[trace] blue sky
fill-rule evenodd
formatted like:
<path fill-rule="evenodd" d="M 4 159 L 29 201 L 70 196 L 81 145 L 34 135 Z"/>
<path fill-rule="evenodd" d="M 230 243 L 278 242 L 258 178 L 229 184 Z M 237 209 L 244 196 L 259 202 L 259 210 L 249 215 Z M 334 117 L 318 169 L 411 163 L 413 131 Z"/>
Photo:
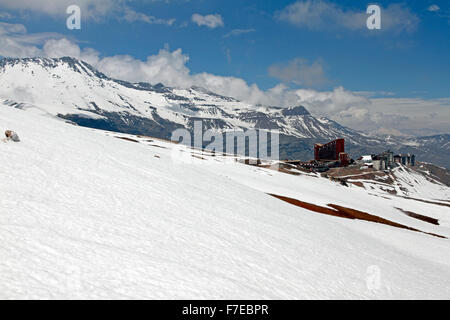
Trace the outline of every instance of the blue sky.
<path fill-rule="evenodd" d="M 168 85 L 198 84 L 200 75 L 194 80 L 189 76 L 205 73 L 212 77 L 203 76 L 203 81 L 208 82 L 215 76 L 220 76 L 226 89 L 216 85 L 211 88 L 244 100 L 250 95 L 252 102 L 277 101 L 266 96 L 255 99 L 254 87 L 263 93 L 281 85 L 283 93 L 290 93 L 296 90 L 309 90 L 318 96 L 322 93 L 331 93 L 333 103 L 349 98 L 336 93 L 336 88 L 342 88 L 347 93 L 363 97 L 384 114 L 394 105 L 416 101 L 412 114 L 429 103 L 431 112 L 448 116 L 450 79 L 450 1 L 432 0 L 399 2 L 393 1 L 376 1 L 381 8 L 381 30 L 368 30 L 365 24 L 367 7 L 371 2 L 358 1 L 260 0 L 134 0 L 79 0 L 65 1 L 36 0 L 32 2 L 23 0 L 0 0 L 0 20 L 7 31 L 0 32 L 0 38 L 16 41 L 21 35 L 20 49 L 0 49 L 0 56 L 15 55 L 19 56 L 56 54 L 53 49 L 44 50 L 45 42 L 52 38 L 60 40 L 64 38 L 81 50 L 80 57 L 85 57 L 82 50 L 95 50 L 95 59 L 89 61 L 104 72 L 133 81 L 164 82 Z M 310 103 L 310 108 L 317 108 L 317 113 L 332 116 L 344 122 L 350 116 L 355 122 L 361 114 L 357 101 L 351 101 L 349 105 L 330 108 L 317 105 L 320 97 Z M 82 30 L 67 30 L 65 9 L 68 4 L 78 4 L 82 10 Z M 235 79 L 243 80 L 248 87 L 245 92 L 234 92 L 232 88 L 239 88 L 239 82 L 231 83 Z M 13 32 L 4 25 L 22 25 L 27 31 Z M 160 62 L 160 50 L 165 48 L 171 62 Z M 284 95 L 278 104 L 287 104 L 296 102 Z M 151 73 L 155 66 L 166 69 L 158 74 Z M 445 122 L 439 124 L 441 132 L 447 131 Z M 58 44 L 57 54 L 65 53 Z M 115 56 L 115 60 L 101 60 Z M 432 125 L 423 123 L 423 129 Z M 152 61 L 147 60 L 149 56 L 155 57 Z M 176 58 L 174 52 L 181 49 Z"/>

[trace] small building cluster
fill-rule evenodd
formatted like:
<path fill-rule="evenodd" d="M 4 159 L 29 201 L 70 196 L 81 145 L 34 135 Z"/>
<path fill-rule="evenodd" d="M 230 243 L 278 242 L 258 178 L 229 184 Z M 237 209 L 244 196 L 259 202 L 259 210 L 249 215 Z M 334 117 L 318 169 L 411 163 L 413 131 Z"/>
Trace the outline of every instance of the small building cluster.
<path fill-rule="evenodd" d="M 377 155 L 366 155 L 359 158 L 354 162 L 359 165 L 369 168 L 373 168 L 376 170 L 388 170 L 393 168 L 397 164 L 401 164 L 407 166 L 415 166 L 415 154 L 402 154 L 396 155 L 391 151 L 389 150 Z"/>
<path fill-rule="evenodd" d="M 403 165 L 410 166 L 415 166 L 415 155 L 413 154 L 398 154 L 400 155 L 395 155 L 394 158 L 395 163 L 399 163 Z"/>
<path fill-rule="evenodd" d="M 327 171 L 331 168 L 336 167 L 344 167 L 349 165 L 351 161 L 347 153 L 345 153 L 345 139 L 339 139 L 332 141 L 325 144 L 316 144 L 314 147 L 314 160 L 308 161 L 307 162 L 301 161 L 286 161 L 286 163 L 292 164 L 301 167 L 310 171 L 319 172 L 323 172 Z"/>
<path fill-rule="evenodd" d="M 386 170 L 391 169 L 394 165 L 394 153 L 389 150 L 377 155 L 366 155 L 359 158 L 354 162 L 359 165 L 364 166 L 368 168 L 373 168 L 377 170 Z"/>
<path fill-rule="evenodd" d="M 356 166 L 362 169 L 372 168 L 376 170 L 390 170 L 399 164 L 407 166 L 415 166 L 415 155 L 411 154 L 403 154 L 395 155 L 392 151 L 388 150 L 380 154 L 364 155 L 360 157 L 356 160 L 350 159 L 349 155 L 345 152 L 345 139 L 336 139 L 336 140 L 323 144 L 316 144 L 314 147 L 314 160 L 305 162 L 303 161 L 287 161 L 287 163 L 299 166 L 310 171 L 319 172 L 325 172 L 331 168 L 340 167 Z"/>

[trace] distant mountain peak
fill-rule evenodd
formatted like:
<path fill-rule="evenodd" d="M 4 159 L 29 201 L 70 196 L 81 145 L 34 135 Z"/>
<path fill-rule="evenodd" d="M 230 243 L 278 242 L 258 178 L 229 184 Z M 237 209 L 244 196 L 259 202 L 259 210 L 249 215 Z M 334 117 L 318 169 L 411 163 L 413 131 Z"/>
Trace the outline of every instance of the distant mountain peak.
<path fill-rule="evenodd" d="M 309 111 L 303 106 L 293 106 L 295 107 L 291 107 L 283 109 L 282 114 L 285 116 L 304 116 L 311 115 Z"/>
<path fill-rule="evenodd" d="M 94 76 L 98 77 L 102 79 L 108 79 L 108 76 L 107 76 L 86 62 L 83 61 L 76 58 L 71 57 L 67 57 L 55 58 L 33 57 L 35 58 L 4 58 L 0 60 L 0 68 L 3 69 L 8 66 L 13 67 L 16 65 L 32 66 L 33 65 L 39 66 L 47 70 L 55 68 L 59 66 L 66 66 L 73 71 L 80 73 L 85 73 L 90 76 Z"/>
<path fill-rule="evenodd" d="M 212 96 L 228 101 L 233 102 L 231 101 L 238 102 L 240 101 L 236 99 L 231 97 L 221 95 L 211 91 L 203 87 L 199 86 L 191 86 L 191 90 L 194 90 L 208 95 Z"/>
<path fill-rule="evenodd" d="M 87 63 L 80 60 L 76 58 L 70 57 L 66 56 L 68 57 L 54 58 L 38 57 L 18 58 L 14 58 L 6 57 L 1 59 L 0 62 L 3 65 L 12 65 L 21 63 L 25 64 L 30 63 L 41 64 L 39 65 L 53 66 L 57 65 L 59 63 L 76 64 L 80 64 L 82 63 L 87 65 Z"/>

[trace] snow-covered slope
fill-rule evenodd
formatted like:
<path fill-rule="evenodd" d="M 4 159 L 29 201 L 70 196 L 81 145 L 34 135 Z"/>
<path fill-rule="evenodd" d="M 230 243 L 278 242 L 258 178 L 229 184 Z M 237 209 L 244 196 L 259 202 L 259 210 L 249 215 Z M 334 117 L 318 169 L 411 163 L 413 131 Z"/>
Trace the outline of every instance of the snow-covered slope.
<path fill-rule="evenodd" d="M 442 199 L 447 200 L 450 196 L 448 192 L 450 191 L 447 186 L 433 179 L 425 174 L 417 172 L 417 171 L 405 166 L 399 165 L 401 166 L 395 168 L 387 174 L 391 183 L 387 184 L 382 181 L 370 181 L 360 180 L 367 189 L 378 189 L 382 192 L 388 190 L 398 195 L 423 199 L 437 200 L 438 201 Z"/>
<path fill-rule="evenodd" d="M 213 156 L 152 138 L 129 136 L 70 125 L 35 109 L 25 111 L 0 105 L 0 130 L 13 129 L 20 135 L 21 143 L 0 143 L 0 298 L 221 298 L 236 299 L 353 298 L 448 298 L 450 294 L 450 243 L 448 239 L 371 222 L 322 215 L 276 199 L 266 193 L 285 196 L 322 206 L 332 203 L 364 211 L 422 231 L 450 237 L 450 208 L 446 206 L 381 194 L 370 194 L 358 187 L 347 187 L 313 175 L 296 176 L 269 169 L 241 164 L 225 157 Z M 439 219 L 439 225 L 433 225 L 403 214 L 396 207 Z M 448 192 L 444 190 L 437 198 L 448 201 Z"/>
<path fill-rule="evenodd" d="M 281 132 L 282 158 L 309 160 L 312 156 L 313 145 L 339 138 L 345 138 L 348 152 L 355 158 L 362 154 L 383 152 L 387 147 L 400 152 L 412 152 L 417 154 L 418 159 L 434 162 L 449 167 L 450 155 L 448 149 L 441 148 L 445 141 L 433 139 L 426 139 L 426 146 L 415 140 L 393 138 L 383 139 L 361 133 L 343 126 L 329 119 L 313 117 L 303 106 L 284 108 L 265 106 L 255 106 L 196 87 L 185 89 L 170 88 L 160 84 L 152 85 L 145 83 L 130 83 L 109 78 L 84 62 L 69 57 L 58 59 L 33 58 L 29 59 L 0 59 L 0 102 L 22 109 L 28 109 L 34 106 L 52 115 L 56 115 L 84 126 L 128 133 L 149 135 L 164 138 L 170 138 L 172 132 L 178 128 L 192 129 L 194 120 L 202 120 L 206 130 L 212 128 L 222 131 L 237 129 L 272 129 Z"/>

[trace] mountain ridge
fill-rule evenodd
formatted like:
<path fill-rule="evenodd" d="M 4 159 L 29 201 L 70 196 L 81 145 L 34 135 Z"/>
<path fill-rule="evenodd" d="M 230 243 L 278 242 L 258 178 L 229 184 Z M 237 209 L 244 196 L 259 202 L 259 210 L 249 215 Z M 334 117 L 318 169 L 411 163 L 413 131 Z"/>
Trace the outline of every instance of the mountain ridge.
<path fill-rule="evenodd" d="M 381 138 L 348 128 L 328 118 L 316 118 L 304 106 L 280 107 L 257 105 L 252 105 L 230 97 L 226 97 L 197 86 L 185 89 L 167 87 L 160 83 L 153 85 L 145 82 L 133 83 L 111 78 L 85 62 L 71 57 L 61 58 L 5 58 L 0 60 L 0 98 L 5 104 L 18 108 L 36 107 L 48 113 L 84 126 L 134 134 L 144 134 L 167 139 L 174 130 L 181 128 L 192 130 L 194 120 L 203 120 L 204 128 L 220 131 L 245 129 L 276 130 L 280 133 L 280 158 L 308 160 L 312 157 L 313 145 L 339 138 L 345 138 L 348 152 L 354 157 L 367 153 L 375 153 L 390 149 L 396 152 L 406 152 L 417 153 L 418 159 L 450 167 L 450 135 L 406 138 L 402 137 Z"/>

